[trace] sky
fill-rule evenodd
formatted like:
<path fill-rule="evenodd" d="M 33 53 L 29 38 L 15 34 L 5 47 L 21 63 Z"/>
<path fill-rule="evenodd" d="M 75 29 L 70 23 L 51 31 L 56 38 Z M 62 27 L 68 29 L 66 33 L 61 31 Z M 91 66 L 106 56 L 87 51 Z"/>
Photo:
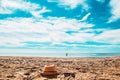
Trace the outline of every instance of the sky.
<path fill-rule="evenodd" d="M 0 53 L 11 53 L 15 52 L 16 53 L 23 53 L 43 53 L 45 52 L 50 53 L 55 52 L 55 53 L 59 52 L 88 53 L 120 53 L 120 7 L 119 9 L 120 4 L 120 0 L 0 0 Z"/>

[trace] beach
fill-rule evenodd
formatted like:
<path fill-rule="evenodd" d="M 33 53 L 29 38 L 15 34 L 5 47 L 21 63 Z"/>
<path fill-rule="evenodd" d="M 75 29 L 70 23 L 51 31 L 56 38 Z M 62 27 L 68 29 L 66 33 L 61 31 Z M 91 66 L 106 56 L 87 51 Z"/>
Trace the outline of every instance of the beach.
<path fill-rule="evenodd" d="M 120 56 L 111 57 L 101 58 L 82 58 L 64 58 L 46 57 L 24 57 L 6 56 L 0 56 L 0 80 L 120 80 Z M 41 73 L 43 72 L 44 66 L 47 64 L 54 64 L 56 66 L 57 70 L 59 73 L 59 75 L 49 77 L 47 76 L 42 76 Z"/>

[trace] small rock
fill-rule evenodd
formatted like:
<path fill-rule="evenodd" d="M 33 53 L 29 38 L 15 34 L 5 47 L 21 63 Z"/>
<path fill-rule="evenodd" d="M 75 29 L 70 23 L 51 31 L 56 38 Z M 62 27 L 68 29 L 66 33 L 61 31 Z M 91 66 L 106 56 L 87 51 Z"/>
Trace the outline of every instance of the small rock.
<path fill-rule="evenodd" d="M 63 73 L 64 75 L 64 77 L 69 77 L 70 76 L 74 78 L 75 78 L 75 73 L 73 72 L 67 72 Z"/>

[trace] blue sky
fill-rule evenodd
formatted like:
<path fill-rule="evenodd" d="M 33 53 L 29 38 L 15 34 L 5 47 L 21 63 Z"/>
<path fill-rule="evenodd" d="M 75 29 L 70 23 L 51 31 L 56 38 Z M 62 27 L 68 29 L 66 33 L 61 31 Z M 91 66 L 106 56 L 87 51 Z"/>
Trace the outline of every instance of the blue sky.
<path fill-rule="evenodd" d="M 37 53 L 44 52 L 65 52 L 92 53 L 119 53 L 120 51 L 120 10 L 119 6 L 120 4 L 120 0 L 0 0 L 0 51 L 1 53 L 5 52 L 7 53 L 12 52 L 16 52 L 16 53 L 20 51 L 27 52 L 39 52 Z"/>

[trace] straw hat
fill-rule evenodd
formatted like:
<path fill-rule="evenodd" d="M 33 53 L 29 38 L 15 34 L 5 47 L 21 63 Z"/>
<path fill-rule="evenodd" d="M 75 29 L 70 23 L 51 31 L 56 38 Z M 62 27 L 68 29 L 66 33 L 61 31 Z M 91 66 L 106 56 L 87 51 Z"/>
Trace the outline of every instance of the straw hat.
<path fill-rule="evenodd" d="M 49 65 L 45 65 L 44 68 L 43 73 L 41 73 L 41 75 L 46 76 L 58 75 L 60 73 L 58 73 L 56 68 L 55 65 L 51 64 L 53 65 L 47 64 Z"/>

